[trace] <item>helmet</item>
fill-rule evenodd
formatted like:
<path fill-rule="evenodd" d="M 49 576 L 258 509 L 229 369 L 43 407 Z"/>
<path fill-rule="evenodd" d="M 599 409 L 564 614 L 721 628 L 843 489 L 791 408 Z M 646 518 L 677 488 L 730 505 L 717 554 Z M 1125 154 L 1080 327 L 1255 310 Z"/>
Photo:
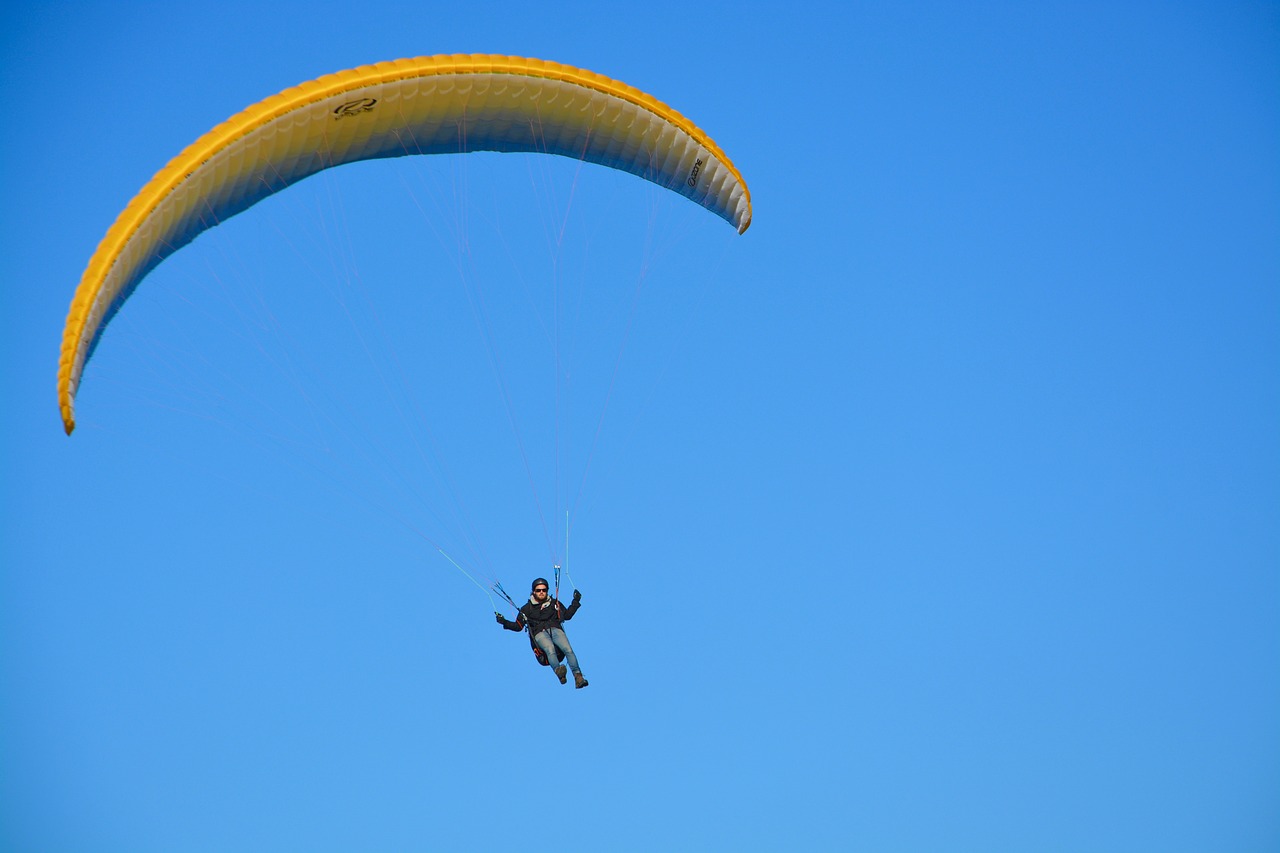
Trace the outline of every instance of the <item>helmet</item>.
<path fill-rule="evenodd" d="M 546 579 L 540 577 L 534 579 L 531 585 L 531 592 L 540 584 L 549 588 L 550 588 L 550 585 Z"/>

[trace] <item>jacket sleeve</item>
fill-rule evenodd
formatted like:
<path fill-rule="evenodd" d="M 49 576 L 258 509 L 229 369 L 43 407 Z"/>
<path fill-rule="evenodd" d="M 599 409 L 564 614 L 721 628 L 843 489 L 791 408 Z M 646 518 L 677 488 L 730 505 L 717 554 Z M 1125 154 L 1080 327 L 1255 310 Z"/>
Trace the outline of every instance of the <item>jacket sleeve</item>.
<path fill-rule="evenodd" d="M 577 611 L 581 604 L 581 600 L 575 600 L 566 608 L 562 608 L 561 615 L 562 621 L 569 621 Z"/>
<path fill-rule="evenodd" d="M 516 620 L 513 621 L 504 619 L 502 624 L 505 629 L 518 632 L 523 631 L 525 623 L 523 611 L 519 611 L 517 614 Z"/>

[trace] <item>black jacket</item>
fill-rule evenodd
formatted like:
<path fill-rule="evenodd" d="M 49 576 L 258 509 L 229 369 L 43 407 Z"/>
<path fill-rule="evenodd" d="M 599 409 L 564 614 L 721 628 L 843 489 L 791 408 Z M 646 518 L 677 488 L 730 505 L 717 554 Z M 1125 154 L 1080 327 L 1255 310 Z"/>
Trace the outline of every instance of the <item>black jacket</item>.
<path fill-rule="evenodd" d="M 528 625 L 531 638 L 544 630 L 556 627 L 561 627 L 562 623 L 571 619 L 580 606 L 580 600 L 574 600 L 572 604 L 566 606 L 549 596 L 545 603 L 537 604 L 532 599 L 520 608 L 515 621 L 503 619 L 502 624 L 507 630 L 521 631 Z"/>

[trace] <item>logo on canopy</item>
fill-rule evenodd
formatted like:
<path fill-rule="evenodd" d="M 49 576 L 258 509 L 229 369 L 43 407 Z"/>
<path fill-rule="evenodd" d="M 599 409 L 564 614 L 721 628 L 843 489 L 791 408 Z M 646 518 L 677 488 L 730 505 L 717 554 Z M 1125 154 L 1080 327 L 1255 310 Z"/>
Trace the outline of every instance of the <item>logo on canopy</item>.
<path fill-rule="evenodd" d="M 703 165 L 703 161 L 701 158 L 697 158 L 689 176 L 687 180 L 688 187 L 697 187 L 697 179 L 700 171 Z"/>
<path fill-rule="evenodd" d="M 336 118 L 339 119 L 350 117 L 366 112 L 371 111 L 377 103 L 377 99 L 373 98 L 363 98 L 346 102 L 336 107 L 332 111 Z"/>

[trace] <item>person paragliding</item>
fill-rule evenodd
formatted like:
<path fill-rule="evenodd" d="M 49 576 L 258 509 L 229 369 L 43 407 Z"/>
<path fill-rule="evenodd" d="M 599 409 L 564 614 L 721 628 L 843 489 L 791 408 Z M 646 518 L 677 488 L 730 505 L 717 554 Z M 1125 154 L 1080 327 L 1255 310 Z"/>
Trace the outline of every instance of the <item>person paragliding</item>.
<path fill-rule="evenodd" d="M 573 592 L 571 604 L 566 608 L 550 593 L 548 581 L 540 576 L 532 582 L 530 600 L 520 607 L 514 621 L 506 619 L 501 613 L 495 613 L 498 623 L 505 629 L 518 632 L 528 628 L 535 653 L 541 662 L 550 666 L 562 685 L 568 682 L 565 663 L 574 676 L 575 688 L 583 688 L 589 685 L 581 671 L 575 653 L 562 626 L 563 622 L 570 620 L 580 607 L 581 593 L 577 589 Z"/>
<path fill-rule="evenodd" d="M 152 270 L 208 230 L 249 209 L 262 200 L 323 171 L 361 161 L 415 155 L 453 155 L 487 152 L 560 156 L 637 176 L 708 210 L 743 234 L 752 222 L 752 200 L 744 178 L 718 145 L 690 119 L 637 88 L 585 69 L 537 59 L 489 54 L 412 57 L 349 69 L 291 87 L 245 108 L 197 138 L 151 178 L 116 218 L 90 258 L 68 310 L 58 364 L 57 393 L 62 426 L 69 437 L 77 423 L 76 403 L 88 363 L 109 324 Z M 566 684 L 566 663 L 579 689 L 588 686 L 562 625 L 576 613 L 582 596 L 575 590 L 568 608 L 559 603 L 559 566 L 554 596 L 545 578 L 535 579 L 528 603 L 518 607 L 495 580 L 491 587 L 518 611 L 514 623 L 496 614 L 504 629 L 528 631 L 536 654 Z M 469 571 L 428 538 L 440 553 L 482 588 Z"/>

